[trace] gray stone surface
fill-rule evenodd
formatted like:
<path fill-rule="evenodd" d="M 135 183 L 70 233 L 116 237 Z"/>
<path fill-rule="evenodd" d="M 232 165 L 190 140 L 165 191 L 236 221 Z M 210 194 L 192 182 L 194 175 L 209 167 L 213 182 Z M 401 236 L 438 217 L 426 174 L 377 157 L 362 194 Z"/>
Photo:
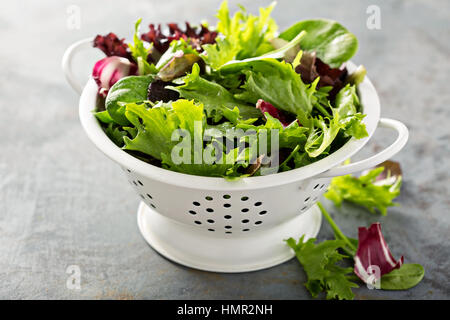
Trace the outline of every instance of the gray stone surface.
<path fill-rule="evenodd" d="M 62 53 L 74 41 L 100 33 L 115 32 L 124 37 L 131 37 L 134 19 L 143 16 L 144 22 L 197 21 L 214 15 L 219 1 L 127 1 L 125 7 L 110 1 L 2 1 L 0 7 L 0 122 L 1 126 L 0 153 L 0 299 L 174 299 L 220 299 L 310 299 L 303 284 L 305 276 L 297 261 L 293 260 L 268 270 L 243 274 L 218 274 L 196 271 L 171 263 L 150 249 L 138 232 L 135 213 L 139 202 L 119 168 L 96 149 L 84 134 L 77 116 L 78 97 L 65 82 L 60 67 Z M 400 206 L 390 209 L 387 217 L 376 216 L 349 204 L 337 209 L 326 203 L 345 233 L 354 237 L 358 226 L 381 220 L 386 238 L 396 256 L 404 254 L 406 262 L 422 263 L 426 270 L 425 280 L 413 289 L 402 292 L 375 291 L 364 288 L 355 291 L 358 299 L 449 299 L 449 227 L 450 223 L 449 180 L 449 145 L 450 95 L 448 87 L 449 75 L 449 18 L 450 6 L 448 1 L 282 1 L 273 13 L 281 28 L 307 17 L 326 17 L 340 21 L 356 34 L 360 42 L 359 52 L 353 60 L 364 64 L 380 95 L 383 116 L 400 119 L 406 123 L 411 132 L 409 144 L 395 159 L 401 161 L 404 172 L 404 188 L 399 200 Z M 66 267 L 77 264 L 81 269 L 81 291 L 66 289 Z M 371 3 L 381 7 L 381 30 L 368 30 L 366 9 Z M 100 53 L 93 50 L 78 58 L 79 74 L 85 78 Z M 67 29 L 68 9 L 71 4 L 81 8 L 81 29 Z M 367 155 L 389 142 L 390 135 L 380 131 L 362 154 Z M 331 238 L 330 229 L 325 225 L 319 234 L 320 239 Z M 239 1 L 254 12 L 259 1 Z"/>

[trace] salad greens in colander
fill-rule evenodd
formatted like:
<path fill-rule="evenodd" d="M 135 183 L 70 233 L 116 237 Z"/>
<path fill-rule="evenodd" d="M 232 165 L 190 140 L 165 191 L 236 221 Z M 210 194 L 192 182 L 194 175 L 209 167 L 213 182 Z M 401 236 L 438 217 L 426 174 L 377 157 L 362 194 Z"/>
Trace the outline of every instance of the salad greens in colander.
<path fill-rule="evenodd" d="M 94 38 L 94 45 L 108 56 L 95 64 L 93 76 L 99 86 L 99 101 L 95 113 L 106 133 L 115 144 L 141 160 L 174 171 L 195 175 L 233 178 L 285 171 L 301 167 L 321 159 L 338 149 L 350 138 L 360 139 L 367 136 L 356 87 L 364 78 L 366 70 L 362 66 L 349 75 L 345 64 L 357 51 L 357 38 L 338 22 L 322 19 L 301 21 L 280 32 L 276 23 L 270 16 L 274 4 L 260 10 L 258 15 L 249 14 L 242 8 L 231 16 L 226 0 L 220 7 L 216 15 L 218 22 L 214 28 L 205 24 L 192 26 L 188 23 L 182 28 L 171 22 L 166 28 L 150 24 L 147 32 L 140 33 L 141 19 L 136 22 L 133 40 L 129 44 L 112 33 Z M 252 133 L 256 149 L 251 146 L 248 132 Z M 275 137 L 279 145 L 274 153 Z M 275 171 L 263 171 L 270 167 L 275 167 Z"/>

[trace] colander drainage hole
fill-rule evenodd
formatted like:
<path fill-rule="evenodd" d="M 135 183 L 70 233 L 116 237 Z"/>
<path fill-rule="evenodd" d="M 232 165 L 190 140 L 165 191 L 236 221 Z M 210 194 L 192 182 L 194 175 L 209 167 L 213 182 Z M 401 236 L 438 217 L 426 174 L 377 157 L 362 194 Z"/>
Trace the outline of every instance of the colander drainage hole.
<path fill-rule="evenodd" d="M 319 187 L 319 184 L 316 184 L 313 189 L 315 190 L 316 189 Z"/>
<path fill-rule="evenodd" d="M 307 208 L 307 206 L 304 206 L 301 210 L 301 211 L 305 211 Z"/>
<path fill-rule="evenodd" d="M 268 213 L 266 212 L 268 211 L 264 210 L 260 212 L 259 211 L 259 215 L 264 215 Z"/>
<path fill-rule="evenodd" d="M 227 234 L 231 234 L 233 232 L 229 231 L 224 232 Z"/>
<path fill-rule="evenodd" d="M 257 221 L 256 220 L 255 225 L 259 225 L 262 224 L 262 221 Z"/>
<path fill-rule="evenodd" d="M 230 199 L 231 197 L 231 195 L 226 194 L 222 196 L 224 197 L 222 198 L 226 199 Z"/>
<path fill-rule="evenodd" d="M 323 189 L 325 186 L 325 184 L 322 184 L 320 188 L 321 189 Z"/>
<path fill-rule="evenodd" d="M 249 211 L 249 209 L 248 208 L 244 208 L 240 211 L 244 213 L 245 213 Z"/>
<path fill-rule="evenodd" d="M 244 229 L 241 231 L 246 232 L 250 230 L 251 229 Z"/>
<path fill-rule="evenodd" d="M 207 208 L 206 211 L 210 213 L 214 212 L 215 211 L 211 208 Z"/>
<path fill-rule="evenodd" d="M 224 229 L 231 229 L 233 227 L 229 225 L 228 225 L 224 227 L 226 228 Z"/>
<path fill-rule="evenodd" d="M 203 224 L 199 221 L 197 220 L 193 222 L 197 224 L 199 225 Z"/>
<path fill-rule="evenodd" d="M 142 186 L 144 186 L 142 182 L 139 180 L 136 181 Z"/>
<path fill-rule="evenodd" d="M 154 204 L 150 203 L 150 206 L 155 209 L 156 209 L 156 206 Z"/>
<path fill-rule="evenodd" d="M 247 219 L 245 219 L 240 222 L 244 223 L 248 223 L 250 221 Z"/>
<path fill-rule="evenodd" d="M 231 204 L 227 203 L 226 202 L 223 206 L 226 208 L 230 208 L 231 206 Z"/>
<path fill-rule="evenodd" d="M 226 219 L 230 219 L 233 217 L 230 215 L 225 215 L 224 218 Z"/>
<path fill-rule="evenodd" d="M 148 193 L 146 194 L 148 198 L 153 199 L 153 197 L 149 194 Z"/>
<path fill-rule="evenodd" d="M 207 196 L 204 198 L 208 201 L 212 201 L 214 199 L 210 196 Z"/>
<path fill-rule="evenodd" d="M 195 211 L 191 210 L 188 212 L 192 215 L 196 215 L 197 213 Z"/>
<path fill-rule="evenodd" d="M 200 203 L 195 201 L 193 203 L 194 206 L 200 206 Z"/>
<path fill-rule="evenodd" d="M 215 221 L 211 219 L 208 219 L 207 222 L 212 224 L 216 222 Z"/>
<path fill-rule="evenodd" d="M 140 197 L 144 200 L 146 200 L 144 196 L 141 194 L 140 193 Z"/>
<path fill-rule="evenodd" d="M 309 201 L 310 197 L 308 197 L 303 201 L 305 202 Z"/>
<path fill-rule="evenodd" d="M 246 196 L 245 196 L 243 197 L 241 197 L 241 201 L 246 201 L 250 198 Z"/>
<path fill-rule="evenodd" d="M 136 181 L 133 181 L 133 183 L 136 187 L 138 185 Z"/>
<path fill-rule="evenodd" d="M 262 204 L 262 202 L 257 202 L 253 205 L 257 206 L 261 206 Z"/>
<path fill-rule="evenodd" d="M 208 229 L 208 231 L 213 232 L 216 230 L 214 229 Z"/>

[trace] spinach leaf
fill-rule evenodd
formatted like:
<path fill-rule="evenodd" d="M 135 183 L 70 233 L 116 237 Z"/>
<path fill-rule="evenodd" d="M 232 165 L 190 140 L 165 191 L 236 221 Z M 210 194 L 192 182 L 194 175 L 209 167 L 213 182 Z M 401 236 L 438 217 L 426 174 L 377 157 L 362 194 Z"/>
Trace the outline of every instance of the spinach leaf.
<path fill-rule="evenodd" d="M 126 126 L 130 124 L 125 115 L 125 107 L 120 105 L 119 102 L 139 102 L 147 99 L 148 88 L 149 84 L 153 81 L 154 77 L 153 75 L 148 75 L 144 76 L 131 76 L 123 78 L 118 81 L 110 89 L 105 102 L 106 108 L 111 118 L 119 125 Z"/>
<path fill-rule="evenodd" d="M 334 21 L 325 19 L 314 19 L 301 21 L 288 28 L 288 29 L 281 33 L 279 37 L 285 40 L 290 41 L 302 31 L 307 31 L 306 35 L 302 40 L 300 45 L 301 49 L 308 51 L 315 51 L 318 57 L 333 68 L 339 67 L 343 62 L 347 61 L 356 53 L 358 46 L 358 42 L 355 36 L 340 24 Z"/>
<path fill-rule="evenodd" d="M 380 285 L 382 290 L 406 290 L 411 288 L 415 286 L 423 279 L 425 271 L 423 267 L 419 264 L 403 264 L 399 269 L 395 269 L 389 273 L 382 276 Z"/>

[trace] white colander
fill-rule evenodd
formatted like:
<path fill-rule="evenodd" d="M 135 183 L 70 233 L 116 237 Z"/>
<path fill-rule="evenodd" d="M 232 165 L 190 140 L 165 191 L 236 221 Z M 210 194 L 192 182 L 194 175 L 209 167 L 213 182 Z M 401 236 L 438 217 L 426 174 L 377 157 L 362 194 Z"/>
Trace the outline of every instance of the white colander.
<path fill-rule="evenodd" d="M 96 104 L 97 86 L 94 80 L 90 79 L 83 89 L 74 78 L 71 68 L 72 57 L 79 49 L 90 46 L 92 40 L 88 39 L 73 44 L 66 52 L 63 59 L 63 67 L 68 81 L 81 96 L 79 106 L 80 120 L 88 136 L 99 149 L 121 166 L 130 184 L 142 199 L 138 212 L 138 225 L 143 236 L 154 249 L 171 260 L 198 269 L 222 272 L 237 272 L 257 270 L 273 266 L 292 258 L 294 254 L 282 240 L 292 237 L 298 238 L 302 235 L 313 237 L 319 232 L 322 215 L 315 204 L 326 189 L 332 177 L 360 171 L 374 166 L 390 158 L 404 147 L 408 138 L 408 130 L 401 122 L 390 119 L 380 119 L 379 98 L 368 77 L 358 86 L 359 94 L 366 116 L 364 120 L 370 137 L 359 140 L 351 139 L 341 148 L 326 158 L 304 167 L 286 172 L 271 175 L 245 178 L 237 181 L 227 181 L 221 178 L 195 176 L 169 171 L 143 162 L 120 149 L 106 136 L 92 112 Z M 398 134 L 396 141 L 379 153 L 367 159 L 347 165 L 339 166 L 342 162 L 360 150 L 372 136 L 378 125 L 396 130 Z M 351 73 L 355 68 L 354 64 L 348 63 L 347 67 Z"/>

